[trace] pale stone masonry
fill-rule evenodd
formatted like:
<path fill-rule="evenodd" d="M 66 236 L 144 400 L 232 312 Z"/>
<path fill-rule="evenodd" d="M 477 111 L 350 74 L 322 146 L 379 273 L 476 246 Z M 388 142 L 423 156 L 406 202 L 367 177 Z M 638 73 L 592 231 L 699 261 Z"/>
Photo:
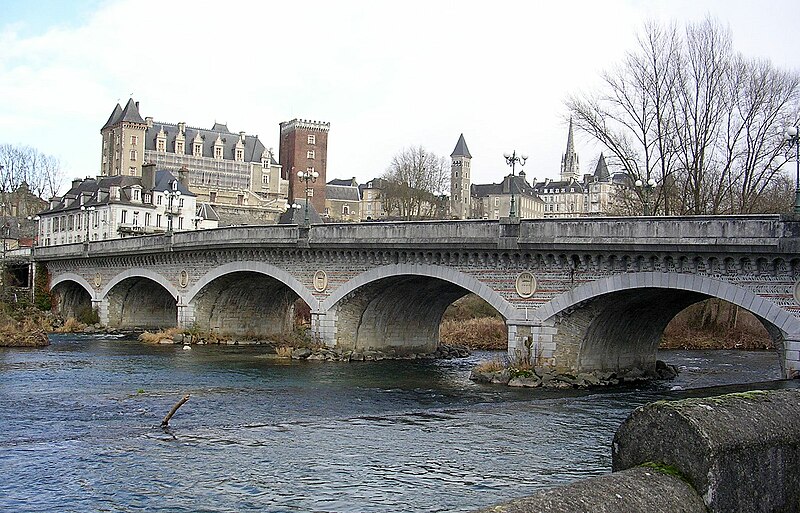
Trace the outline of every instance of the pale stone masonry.
<path fill-rule="evenodd" d="M 800 370 L 800 219 L 772 215 L 642 219 L 624 218 L 331 224 L 301 228 L 297 226 L 242 227 L 67 246 L 37 248 L 35 258 L 48 266 L 53 290 L 66 310 L 93 302 L 105 324 L 130 327 L 147 320 L 124 312 L 152 312 L 151 323 L 158 325 L 167 320 L 242 336 L 249 334 L 271 336 L 282 330 L 289 306 L 298 298 L 311 307 L 313 334 L 330 347 L 388 349 L 398 352 L 425 352 L 435 348 L 442 313 L 455 299 L 471 292 L 486 300 L 507 320 L 509 356 L 516 359 L 529 349 L 543 364 L 574 372 L 596 370 L 618 372 L 653 367 L 659 339 L 667 323 L 686 306 L 714 296 L 746 309 L 761 319 L 774 342 L 787 377 Z"/>

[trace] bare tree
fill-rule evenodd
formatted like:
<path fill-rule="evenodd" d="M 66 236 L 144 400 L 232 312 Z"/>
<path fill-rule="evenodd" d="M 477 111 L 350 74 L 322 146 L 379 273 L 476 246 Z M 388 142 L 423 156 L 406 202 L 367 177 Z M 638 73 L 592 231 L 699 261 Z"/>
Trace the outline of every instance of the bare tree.
<path fill-rule="evenodd" d="M 653 178 L 658 185 L 651 190 L 634 188 L 627 192 L 629 200 L 650 201 L 653 213 L 706 214 L 751 212 L 775 203 L 762 197 L 777 191 L 770 183 L 779 176 L 783 161 L 780 137 L 774 135 L 779 124 L 796 124 L 800 98 L 800 79 L 797 73 L 778 70 L 767 61 L 749 60 L 734 52 L 731 33 L 710 18 L 700 23 L 689 24 L 682 34 L 672 25 L 665 27 L 652 23 L 647 24 L 639 36 L 637 49 L 627 54 L 621 65 L 602 75 L 604 84 L 597 93 L 570 96 L 566 103 L 576 127 L 602 143 L 611 154 L 610 164 L 618 164 L 633 182 Z"/>
<path fill-rule="evenodd" d="M 56 195 L 63 181 L 63 174 L 60 163 L 55 157 L 43 153 L 29 146 L 2 144 L 0 148 L 0 193 L 9 193 L 17 190 L 22 183 L 26 183 L 31 193 L 43 199 L 48 199 Z"/>
<path fill-rule="evenodd" d="M 395 154 L 389 167 L 382 177 L 385 182 L 382 194 L 382 202 L 385 210 L 390 213 L 395 213 L 405 219 L 433 217 L 439 213 L 439 198 L 445 191 L 449 190 L 449 167 L 446 159 L 438 156 L 421 146 L 406 148 Z"/>

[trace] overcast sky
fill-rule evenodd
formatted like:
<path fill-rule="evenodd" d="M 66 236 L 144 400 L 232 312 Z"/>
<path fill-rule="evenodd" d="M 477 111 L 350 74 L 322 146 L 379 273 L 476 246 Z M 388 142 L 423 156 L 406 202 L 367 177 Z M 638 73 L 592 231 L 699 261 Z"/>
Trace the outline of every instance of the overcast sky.
<path fill-rule="evenodd" d="M 566 95 L 596 87 L 599 71 L 612 68 L 635 43 L 635 33 L 647 19 L 686 22 L 712 15 L 732 30 L 735 48 L 748 56 L 770 58 L 777 66 L 800 71 L 797 5 L 789 1 L 602 1 L 536 2 L 408 1 L 398 2 L 327 0 L 233 2 L 121 0 L 26 1 L 4 0 L 0 15 L 0 143 L 25 144 L 60 158 L 68 178 L 98 175 L 100 162 L 100 129 L 118 101 L 123 104 L 131 97 L 140 102 L 141 114 L 162 121 L 208 128 L 216 121 L 227 123 L 231 131 L 258 135 L 266 146 L 278 149 L 278 122 L 296 118 L 330 121 L 328 179 L 356 177 L 360 183 L 383 173 L 394 154 L 405 146 L 420 145 L 442 156 L 449 156 L 462 132 L 473 156 L 473 183 L 497 182 L 509 171 L 501 154 L 515 149 L 531 156 L 525 168 L 529 176 L 557 178 L 566 142 Z M 594 169 L 600 149 L 580 133 L 575 135 L 583 173 Z"/>

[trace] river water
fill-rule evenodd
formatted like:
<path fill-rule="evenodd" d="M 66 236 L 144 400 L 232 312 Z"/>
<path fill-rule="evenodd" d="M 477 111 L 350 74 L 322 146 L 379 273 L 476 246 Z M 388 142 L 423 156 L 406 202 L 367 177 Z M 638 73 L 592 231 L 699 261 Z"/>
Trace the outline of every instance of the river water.
<path fill-rule="evenodd" d="M 654 400 L 740 390 L 741 386 L 699 390 L 676 390 L 779 379 L 781 370 L 775 352 L 709 351 L 668 351 L 659 357 L 682 368 L 679 378 L 670 382 L 599 391 L 523 389 L 474 384 L 467 379 L 473 364 L 495 355 L 479 351 L 466 359 L 445 361 L 317 362 L 275 360 L 254 346 L 154 346 L 101 336 L 52 336 L 52 345 L 43 349 L 0 349 L 0 511 L 31 512 L 156 512 L 378 512 L 467 511 L 575 479 L 611 471 L 610 444 L 617 427 L 635 407 Z M 159 427 L 161 419 L 185 392 L 193 396 L 173 417 L 167 432 Z M 797 386 L 797 382 L 776 382 L 748 388 Z"/>

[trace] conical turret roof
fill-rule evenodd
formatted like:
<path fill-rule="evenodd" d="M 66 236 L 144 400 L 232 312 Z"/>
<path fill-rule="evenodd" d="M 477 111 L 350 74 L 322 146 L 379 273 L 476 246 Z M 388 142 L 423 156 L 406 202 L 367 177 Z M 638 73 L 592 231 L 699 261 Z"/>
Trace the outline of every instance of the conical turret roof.
<path fill-rule="evenodd" d="M 145 120 L 141 116 L 139 112 L 138 106 L 131 97 L 126 105 L 121 114 L 121 119 L 118 121 L 125 121 L 144 124 Z"/>
<path fill-rule="evenodd" d="M 608 181 L 610 178 L 610 174 L 603 154 L 601 153 L 595 170 L 594 175 L 597 181 L 602 182 Z"/>
<path fill-rule="evenodd" d="M 459 138 L 455 148 L 450 157 L 455 157 L 460 156 L 464 157 L 471 158 L 471 155 L 469 151 L 462 132 Z"/>
<path fill-rule="evenodd" d="M 118 102 L 112 113 L 106 122 L 101 129 L 101 131 L 115 124 L 120 120 L 122 113 L 122 108 Z"/>

